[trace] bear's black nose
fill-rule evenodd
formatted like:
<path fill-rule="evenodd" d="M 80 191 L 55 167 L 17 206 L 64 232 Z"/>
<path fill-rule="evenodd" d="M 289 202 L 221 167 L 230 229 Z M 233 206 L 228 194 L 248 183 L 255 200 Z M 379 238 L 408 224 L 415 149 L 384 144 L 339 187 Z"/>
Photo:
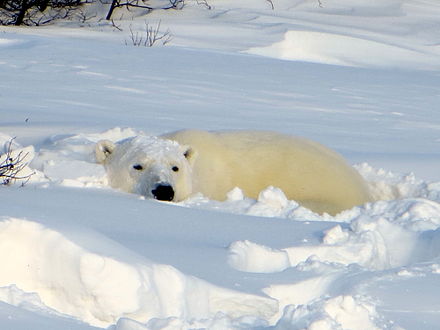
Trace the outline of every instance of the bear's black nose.
<path fill-rule="evenodd" d="M 174 197 L 174 192 L 173 187 L 167 184 L 158 184 L 152 191 L 152 193 L 155 199 L 163 201 L 172 201 Z"/>

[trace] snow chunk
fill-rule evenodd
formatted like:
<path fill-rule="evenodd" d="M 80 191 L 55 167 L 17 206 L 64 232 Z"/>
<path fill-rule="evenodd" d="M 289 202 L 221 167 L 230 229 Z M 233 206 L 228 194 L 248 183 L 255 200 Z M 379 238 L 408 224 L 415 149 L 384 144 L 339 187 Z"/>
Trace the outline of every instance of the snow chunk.
<path fill-rule="evenodd" d="M 227 201 L 231 201 L 232 202 L 236 201 L 240 201 L 244 200 L 245 197 L 243 192 L 240 188 L 236 187 L 227 193 Z"/>
<path fill-rule="evenodd" d="M 4 294 L 0 291 L 0 297 L 3 301 L 21 304 L 28 304 L 70 315 L 95 326 L 105 327 L 115 323 L 121 318 L 129 318 L 142 323 L 154 318 L 176 317 L 183 320 L 210 318 L 220 312 L 232 318 L 239 318 L 249 315 L 265 320 L 273 316 L 278 309 L 277 302 L 271 299 L 220 288 L 193 277 L 188 277 L 169 265 L 154 264 L 140 257 L 132 263 L 133 257 L 122 250 L 118 252 L 126 262 L 117 258 L 90 251 L 64 236 L 61 232 L 31 221 L 13 218 L 5 218 L 0 223 L 0 259 L 3 265 L 0 275 L 0 286 L 15 286 L 24 292 L 33 292 L 34 294 L 11 295 L 11 289 Z M 92 233 L 86 233 L 95 237 L 93 241 L 104 250 L 108 240 Z"/>
<path fill-rule="evenodd" d="M 379 329 L 375 323 L 375 318 L 378 316 L 373 305 L 361 301 L 352 296 L 338 296 L 330 299 L 319 300 L 309 305 L 302 305 L 298 306 L 290 305 L 285 308 L 283 316 L 277 324 L 276 329 L 287 329 L 291 328 L 300 329 L 309 329 L 313 330 L 324 329 L 368 329 L 370 330 Z"/>
<path fill-rule="evenodd" d="M 376 169 L 365 163 L 354 166 L 366 180 L 368 182 L 370 190 L 373 196 L 374 200 L 389 200 L 412 197 L 420 197 L 432 199 L 440 201 L 440 189 L 434 184 L 430 184 L 425 181 L 417 179 L 413 173 L 403 174 L 397 174 L 380 168 Z"/>
<path fill-rule="evenodd" d="M 348 228 L 337 225 L 323 233 L 322 243 L 318 245 L 297 245 L 277 250 L 248 241 L 234 242 L 229 249 L 230 254 L 228 259 L 230 266 L 242 271 L 253 272 L 269 272 L 282 271 L 289 267 L 296 267 L 304 263 L 316 262 L 335 263 L 344 265 L 357 264 L 366 268 L 380 270 L 407 265 L 417 262 L 430 260 L 439 256 L 440 236 L 440 204 L 432 201 L 421 199 L 411 199 L 386 202 L 384 201 L 351 210 L 340 215 L 341 218 L 346 218 L 343 222 L 349 222 Z"/>
<path fill-rule="evenodd" d="M 281 250 L 277 250 L 250 242 L 251 241 L 238 241 L 230 244 L 229 251 L 228 262 L 230 266 L 238 270 L 250 272 L 255 272 L 268 273 L 281 271 L 289 267 L 290 265 L 287 253 Z"/>

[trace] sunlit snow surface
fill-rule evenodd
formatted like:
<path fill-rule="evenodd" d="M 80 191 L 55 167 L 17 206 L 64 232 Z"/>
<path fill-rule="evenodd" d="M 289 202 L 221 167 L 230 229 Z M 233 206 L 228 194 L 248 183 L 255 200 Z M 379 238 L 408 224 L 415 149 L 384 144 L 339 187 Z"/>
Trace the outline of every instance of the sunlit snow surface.
<path fill-rule="evenodd" d="M 320 1 L 273 1 L 274 11 L 268 1 L 216 1 L 211 10 L 190 1 L 183 11 L 154 12 L 148 16 L 118 22 L 123 32 L 104 22 L 93 20 L 80 28 L 73 21 L 39 29 L 0 27 L 0 148 L 16 137 L 12 146 L 15 153 L 23 152 L 29 164 L 22 175 L 34 173 L 25 186 L 0 187 L 1 205 L 0 220 L 0 326 L 9 329 L 90 329 L 94 327 L 117 329 L 244 329 L 255 328 L 298 329 L 434 329 L 440 322 L 440 174 L 440 145 L 439 4 L 435 1 L 392 0 L 374 1 Z M 151 136 L 182 128 L 223 129 L 267 129 L 302 136 L 319 141 L 343 154 L 368 182 L 377 202 L 353 208 L 334 216 L 315 214 L 290 200 L 276 187 L 267 187 L 256 200 L 248 198 L 238 189 L 231 191 L 226 201 L 218 203 L 198 194 L 180 203 L 159 202 L 108 188 L 104 167 L 94 162 L 94 144 L 101 139 L 116 141 L 138 135 Z M 141 30 L 146 19 L 170 29 L 174 36 L 170 45 L 149 48 L 128 46 L 129 28 Z"/>

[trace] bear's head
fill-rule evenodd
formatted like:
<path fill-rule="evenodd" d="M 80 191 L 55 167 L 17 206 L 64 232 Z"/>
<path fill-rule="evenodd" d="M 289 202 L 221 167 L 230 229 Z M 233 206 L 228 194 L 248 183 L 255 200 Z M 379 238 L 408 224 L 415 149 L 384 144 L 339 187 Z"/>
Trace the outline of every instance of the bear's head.
<path fill-rule="evenodd" d="M 194 151 L 189 147 L 180 145 L 174 141 L 146 136 L 139 136 L 121 141 L 116 144 L 107 140 L 100 141 L 96 144 L 95 153 L 97 162 L 105 166 L 109 181 L 111 186 L 129 192 L 137 193 L 147 197 L 165 201 L 180 201 L 188 197 L 192 192 L 192 164 L 194 157 Z"/>

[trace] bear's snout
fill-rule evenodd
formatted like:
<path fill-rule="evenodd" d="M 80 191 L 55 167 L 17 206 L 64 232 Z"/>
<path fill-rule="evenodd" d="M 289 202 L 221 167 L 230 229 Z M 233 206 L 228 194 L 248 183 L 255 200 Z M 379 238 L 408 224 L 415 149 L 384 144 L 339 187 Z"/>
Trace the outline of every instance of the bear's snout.
<path fill-rule="evenodd" d="M 155 188 L 151 191 L 154 198 L 158 200 L 165 201 L 172 201 L 174 197 L 174 190 L 172 186 L 166 183 L 160 183 L 155 186 Z"/>

